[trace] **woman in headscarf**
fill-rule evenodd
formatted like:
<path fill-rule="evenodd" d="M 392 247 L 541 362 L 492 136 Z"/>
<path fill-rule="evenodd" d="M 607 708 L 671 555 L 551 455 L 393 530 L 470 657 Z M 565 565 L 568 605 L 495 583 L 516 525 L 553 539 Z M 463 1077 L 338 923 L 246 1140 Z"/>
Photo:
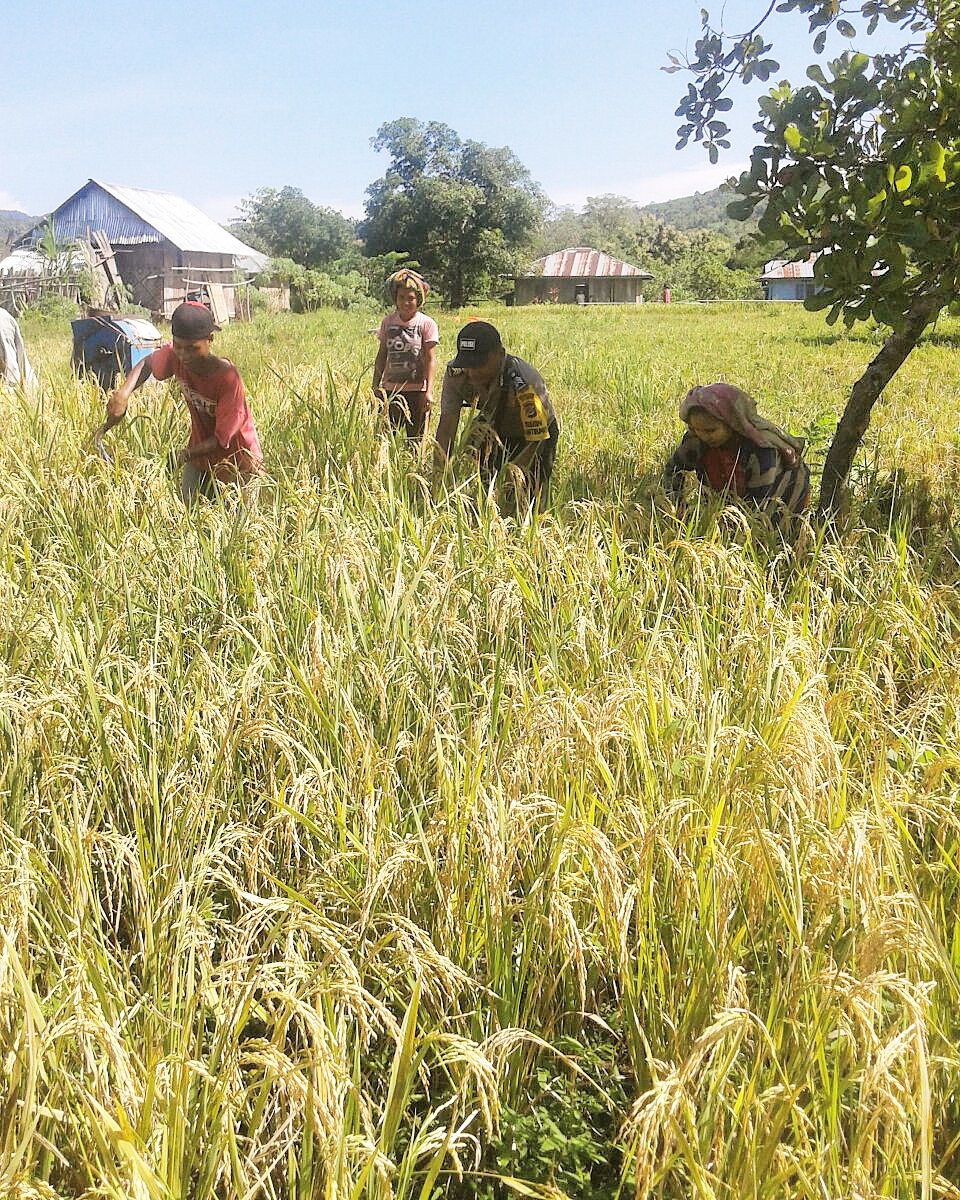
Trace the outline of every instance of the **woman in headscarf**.
<path fill-rule="evenodd" d="M 751 397 L 735 386 L 720 382 L 691 389 L 681 403 L 679 415 L 689 428 L 664 469 L 664 486 L 672 495 L 680 494 L 683 472 L 694 472 L 701 483 L 720 493 L 733 494 L 769 511 L 776 522 L 785 510 L 796 513 L 806 508 L 809 497 L 809 471 L 802 459 L 803 441 L 793 437 L 760 416 Z"/>
<path fill-rule="evenodd" d="M 387 281 L 387 288 L 395 307 L 381 322 L 378 332 L 380 346 L 374 365 L 372 384 L 374 393 L 386 401 L 391 425 L 396 431 L 405 430 L 409 440 L 420 442 L 426 430 L 433 399 L 433 385 L 435 370 L 435 348 L 439 339 L 437 323 L 420 310 L 430 287 L 420 274 L 405 267 L 391 275 Z"/>

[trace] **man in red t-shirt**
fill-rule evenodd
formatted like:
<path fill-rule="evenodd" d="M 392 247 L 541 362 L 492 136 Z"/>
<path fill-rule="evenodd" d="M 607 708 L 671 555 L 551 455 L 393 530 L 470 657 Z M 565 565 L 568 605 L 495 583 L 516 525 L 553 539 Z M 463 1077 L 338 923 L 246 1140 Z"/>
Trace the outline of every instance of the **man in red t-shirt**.
<path fill-rule="evenodd" d="M 97 439 L 124 418 L 131 394 L 151 376 L 159 380 L 176 377 L 191 418 L 190 438 L 177 457 L 182 468 L 180 487 L 183 502 L 189 506 L 199 494 L 213 496 L 216 483 L 247 482 L 262 471 L 262 452 L 239 374 L 231 362 L 212 353 L 213 332 L 220 331 L 206 305 L 186 301 L 175 310 L 171 319 L 172 343 L 163 346 L 139 362 L 107 401 L 107 418 L 95 435 Z"/>

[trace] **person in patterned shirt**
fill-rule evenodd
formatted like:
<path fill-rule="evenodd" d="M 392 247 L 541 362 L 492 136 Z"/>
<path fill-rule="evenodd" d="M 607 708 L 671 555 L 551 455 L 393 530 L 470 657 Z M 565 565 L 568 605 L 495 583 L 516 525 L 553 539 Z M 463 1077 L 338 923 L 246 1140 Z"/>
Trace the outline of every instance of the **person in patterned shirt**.
<path fill-rule="evenodd" d="M 412 269 L 404 268 L 392 274 L 387 281 L 387 289 L 395 305 L 394 311 L 383 318 L 377 334 L 380 345 L 374 366 L 372 382 L 373 393 L 385 402 L 393 430 L 405 430 L 408 440 L 415 443 L 423 442 L 433 402 L 433 385 L 435 370 L 435 352 L 439 339 L 436 321 L 420 310 L 430 286 L 424 278 Z"/>
<path fill-rule="evenodd" d="M 262 451 L 239 374 L 232 362 L 212 354 L 213 333 L 219 330 L 208 307 L 195 302 L 184 302 L 173 312 L 171 320 L 172 344 L 166 344 L 141 360 L 108 399 L 106 420 L 94 436 L 96 440 L 124 418 L 131 394 L 151 377 L 161 380 L 176 377 L 192 423 L 189 439 L 177 456 L 181 469 L 180 494 L 188 507 L 198 496 L 213 497 L 219 484 L 248 482 L 262 472 Z"/>
<path fill-rule="evenodd" d="M 457 337 L 457 356 L 447 365 L 441 391 L 441 408 L 436 437 L 436 459 L 445 472 L 463 408 L 470 407 L 474 413 L 465 443 L 476 457 L 482 485 L 488 492 L 502 472 L 530 505 L 543 509 L 555 460 L 559 426 L 546 386 L 538 371 L 523 360 L 505 351 L 497 328 L 486 322 L 475 319 L 462 328 Z"/>
<path fill-rule="evenodd" d="M 735 495 L 767 511 L 776 524 L 786 512 L 797 513 L 806 508 L 809 497 L 809 471 L 802 458 L 803 442 L 758 415 L 753 399 L 734 385 L 719 382 L 690 390 L 681 403 L 679 417 L 689 426 L 682 441 L 665 466 L 663 480 L 665 488 L 675 498 L 681 496 L 683 473 L 693 472 L 701 484 L 719 493 Z"/>

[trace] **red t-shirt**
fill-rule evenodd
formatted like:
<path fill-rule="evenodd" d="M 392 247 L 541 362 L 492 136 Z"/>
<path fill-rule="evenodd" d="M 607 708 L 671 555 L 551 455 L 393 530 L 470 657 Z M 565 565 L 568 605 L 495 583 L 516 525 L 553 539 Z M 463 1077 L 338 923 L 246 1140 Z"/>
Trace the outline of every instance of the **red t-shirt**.
<path fill-rule="evenodd" d="M 739 497 L 744 496 L 746 488 L 746 474 L 741 459 L 740 449 L 719 448 L 706 448 L 701 460 L 701 465 L 712 488 L 720 493 L 730 489 Z"/>
<path fill-rule="evenodd" d="M 254 471 L 260 468 L 263 456 L 240 376 L 233 364 L 223 360 L 223 368 L 210 374 L 200 375 L 187 371 L 174 353 L 171 345 L 166 345 L 153 352 L 149 359 L 150 372 L 159 380 L 175 377 L 179 382 L 182 396 L 190 412 L 191 430 L 188 444 L 191 448 L 215 435 L 221 449 L 210 454 L 193 458 L 192 462 L 200 468 L 209 468 L 225 460 L 232 460 L 241 471 Z"/>

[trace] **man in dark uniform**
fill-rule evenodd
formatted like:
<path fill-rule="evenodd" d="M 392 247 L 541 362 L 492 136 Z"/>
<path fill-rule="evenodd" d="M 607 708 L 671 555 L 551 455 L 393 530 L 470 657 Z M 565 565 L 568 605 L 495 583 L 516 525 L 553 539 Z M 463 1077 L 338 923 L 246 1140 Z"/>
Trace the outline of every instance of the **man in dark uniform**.
<path fill-rule="evenodd" d="M 559 425 L 544 382 L 537 370 L 521 359 L 505 352 L 498 330 L 486 321 L 471 321 L 457 335 L 457 354 L 446 367 L 441 394 L 440 417 L 436 433 L 437 457 L 446 468 L 463 406 L 474 409 L 466 444 L 477 454 L 480 476 L 487 490 L 504 468 L 520 484 L 528 504 L 543 508 L 556 453 Z"/>

